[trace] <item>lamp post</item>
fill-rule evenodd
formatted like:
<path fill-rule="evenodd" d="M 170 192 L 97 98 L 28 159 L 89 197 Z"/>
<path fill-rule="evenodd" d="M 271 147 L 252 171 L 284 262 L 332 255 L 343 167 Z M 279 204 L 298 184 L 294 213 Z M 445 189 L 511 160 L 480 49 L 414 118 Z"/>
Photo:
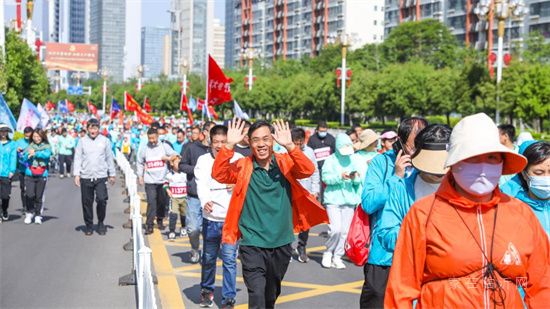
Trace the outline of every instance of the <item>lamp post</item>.
<path fill-rule="evenodd" d="M 103 67 L 99 72 L 103 80 L 103 87 L 102 92 L 103 96 L 102 101 L 102 111 L 104 115 L 105 113 L 106 102 L 107 90 L 107 81 L 108 75 L 109 73 L 107 68 L 105 67 Z"/>
<path fill-rule="evenodd" d="M 515 20 L 522 18 L 525 14 L 525 6 L 523 0 L 494 0 L 494 12 L 498 22 L 498 29 L 497 36 L 498 34 L 497 57 L 497 78 L 496 82 L 497 86 L 497 97 L 495 121 L 497 124 L 500 123 L 500 115 L 499 106 L 500 94 L 499 85 L 502 79 L 503 59 L 503 42 L 505 30 L 505 25 L 508 18 L 517 19 Z M 489 0 L 481 0 L 478 4 L 474 11 L 474 13 L 478 16 L 480 20 L 487 20 L 487 18 L 490 14 L 493 8 Z"/>
<path fill-rule="evenodd" d="M 75 81 L 76 79 L 77 85 L 78 86 L 82 85 L 81 84 L 81 77 L 82 77 L 80 72 L 75 72 L 71 74 L 71 76 Z"/>
<path fill-rule="evenodd" d="M 188 63 L 186 59 L 181 59 L 180 62 L 180 73 L 182 76 L 182 96 L 186 95 L 187 85 L 187 75 Z"/>
<path fill-rule="evenodd" d="M 61 81 L 60 73 L 58 72 L 56 72 L 53 78 L 55 85 L 55 93 L 58 93 L 60 90 L 60 79 Z"/>
<path fill-rule="evenodd" d="M 257 51 L 253 48 L 246 48 L 241 51 L 241 56 L 247 59 L 248 69 L 248 77 L 247 75 L 248 83 L 248 91 L 252 90 L 253 82 L 254 84 L 253 67 L 253 62 L 254 60 L 258 55 Z"/>
<path fill-rule="evenodd" d="M 142 87 L 142 79 L 144 71 L 144 69 L 143 65 L 138 65 L 136 69 L 137 71 L 137 78 L 138 78 L 137 82 L 138 82 L 137 86 L 137 90 L 140 91 L 141 91 Z"/>

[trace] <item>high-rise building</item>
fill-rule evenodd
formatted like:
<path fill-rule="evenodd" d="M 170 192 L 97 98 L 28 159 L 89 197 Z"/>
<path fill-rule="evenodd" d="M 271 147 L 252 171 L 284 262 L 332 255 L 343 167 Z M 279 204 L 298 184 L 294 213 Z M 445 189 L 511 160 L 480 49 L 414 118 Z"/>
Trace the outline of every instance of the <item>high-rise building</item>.
<path fill-rule="evenodd" d="M 171 0 L 171 15 L 172 13 L 171 25 L 173 41 L 172 45 L 174 50 L 172 65 L 172 74 L 180 74 L 180 63 L 184 59 L 188 62 L 190 71 L 196 73 L 205 74 L 207 65 L 207 57 L 208 53 L 211 49 L 213 36 L 213 27 L 214 11 L 213 6 L 214 2 L 209 0 Z"/>
<path fill-rule="evenodd" d="M 87 43 L 89 27 L 89 0 L 46 0 L 42 5 L 42 41 L 47 42 L 74 43 Z"/>
<path fill-rule="evenodd" d="M 235 65 L 243 62 L 243 50 L 252 48 L 258 52 L 264 60 L 273 61 L 277 59 L 296 59 L 306 56 L 315 56 L 319 54 L 320 50 L 334 38 L 344 33 L 350 35 L 352 39 L 352 48 L 358 47 L 368 43 L 378 43 L 382 41 L 384 28 L 383 0 L 227 0 L 226 9 L 226 56 L 230 58 L 225 63 Z"/>
<path fill-rule="evenodd" d="M 124 62 L 124 80 L 137 76 L 137 68 L 140 63 L 141 53 L 142 6 L 142 0 L 118 0 L 127 2 L 126 9 L 126 33 L 124 55 L 125 53 Z"/>
<path fill-rule="evenodd" d="M 108 72 L 110 77 L 117 82 L 121 82 L 124 77 L 124 57 L 126 13 L 126 1 L 116 0 L 103 0 L 101 1 L 91 1 L 90 28 L 90 43 L 99 44 L 99 66 L 101 69 L 105 68 Z"/>
<path fill-rule="evenodd" d="M 165 45 L 166 37 L 170 38 L 170 28 L 154 27 L 142 27 L 141 32 L 141 63 L 144 67 L 144 77 L 148 79 L 158 77 L 160 74 L 165 73 L 166 54 L 170 56 L 170 44 Z M 168 48 L 168 54 L 166 51 Z"/>
<path fill-rule="evenodd" d="M 528 9 L 529 15 L 527 19 L 527 26 L 529 32 L 533 31 L 537 31 L 541 33 L 545 38 L 547 42 L 550 42 L 550 0 L 528 0 Z"/>
<path fill-rule="evenodd" d="M 225 66 L 225 27 L 221 23 L 219 19 L 214 19 L 213 28 L 213 35 L 212 56 L 216 61 L 222 68 Z"/>

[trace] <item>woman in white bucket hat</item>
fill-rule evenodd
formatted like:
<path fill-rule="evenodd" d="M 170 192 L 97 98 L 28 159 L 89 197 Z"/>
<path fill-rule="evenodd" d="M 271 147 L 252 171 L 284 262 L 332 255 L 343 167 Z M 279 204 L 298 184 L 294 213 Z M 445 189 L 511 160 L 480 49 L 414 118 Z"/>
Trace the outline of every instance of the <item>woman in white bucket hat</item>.
<path fill-rule="evenodd" d="M 529 308 L 546 308 L 550 300 L 550 244 L 547 236 L 533 212 L 523 203 L 500 192 L 498 182 L 501 174 L 519 173 L 527 163 L 525 158 L 500 144 L 497 127 L 486 114 L 476 114 L 462 119 L 452 131 L 449 152 L 445 165 L 450 168 L 437 192 L 415 203 L 404 219 L 397 242 L 385 297 L 385 308 L 410 308 L 416 299 L 418 308 L 455 308 L 467 306 L 473 308 L 523 308 L 523 303 L 516 284 L 521 284 L 526 292 L 525 303 Z"/>

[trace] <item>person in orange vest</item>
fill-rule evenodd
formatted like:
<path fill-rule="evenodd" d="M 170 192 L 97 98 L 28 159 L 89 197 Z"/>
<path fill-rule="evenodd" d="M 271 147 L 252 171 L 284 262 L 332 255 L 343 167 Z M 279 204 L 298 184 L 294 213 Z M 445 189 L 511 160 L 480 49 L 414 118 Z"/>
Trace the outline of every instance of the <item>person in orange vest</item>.
<path fill-rule="evenodd" d="M 326 212 L 313 195 L 299 184 L 298 179 L 310 177 L 315 170 L 312 161 L 293 142 L 288 124 L 278 120 L 272 125 L 265 121 L 258 121 L 249 128 L 248 135 L 253 155 L 238 160 L 232 163 L 230 161 L 234 154 L 235 145 L 244 139 L 244 122 L 239 119 L 234 119 L 228 124 L 227 143 L 220 150 L 214 161 L 212 176 L 218 183 L 235 184 L 222 233 L 222 243 L 235 244 L 240 239 L 239 255 L 241 259 L 244 282 L 247 287 L 249 308 L 273 308 L 276 300 L 281 291 L 281 284 L 291 258 L 292 249 L 291 244 L 294 240 L 293 231 L 300 232 L 318 224 L 329 222 Z M 274 141 L 284 147 L 288 153 L 274 153 L 273 148 Z"/>
<path fill-rule="evenodd" d="M 466 306 L 473 308 L 523 308 L 523 303 L 517 286 L 521 285 L 525 291 L 525 303 L 528 308 L 546 308 L 550 302 L 550 245 L 548 237 L 534 213 L 526 204 L 501 192 L 498 186 L 501 175 L 521 172 L 527 163 L 526 158 L 500 144 L 498 130 L 494 122 L 486 115 L 482 113 L 463 118 L 455 127 L 451 135 L 449 151 L 445 166 L 450 168 L 436 193 L 419 200 L 411 208 L 403 221 L 396 245 L 384 302 L 384 308 L 412 308 L 415 300 L 417 308 L 457 308 Z"/>

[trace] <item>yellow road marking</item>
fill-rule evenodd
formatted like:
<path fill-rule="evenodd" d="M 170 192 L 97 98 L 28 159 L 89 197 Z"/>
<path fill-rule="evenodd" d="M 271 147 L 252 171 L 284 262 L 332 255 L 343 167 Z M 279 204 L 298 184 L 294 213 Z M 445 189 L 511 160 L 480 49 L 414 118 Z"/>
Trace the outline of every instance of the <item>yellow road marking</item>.
<path fill-rule="evenodd" d="M 179 243 L 170 241 L 166 241 L 163 243 L 167 246 L 173 246 L 182 247 L 186 247 L 190 248 L 191 246 L 190 244 L 186 243 Z"/>
<path fill-rule="evenodd" d="M 171 261 L 163 241 L 162 236 L 158 230 L 155 230 L 154 233 L 148 236 L 149 245 L 152 251 L 152 259 L 158 280 L 158 289 L 160 301 L 163 308 L 185 308 L 185 306 L 182 298 L 182 294 L 177 281 Z"/>

